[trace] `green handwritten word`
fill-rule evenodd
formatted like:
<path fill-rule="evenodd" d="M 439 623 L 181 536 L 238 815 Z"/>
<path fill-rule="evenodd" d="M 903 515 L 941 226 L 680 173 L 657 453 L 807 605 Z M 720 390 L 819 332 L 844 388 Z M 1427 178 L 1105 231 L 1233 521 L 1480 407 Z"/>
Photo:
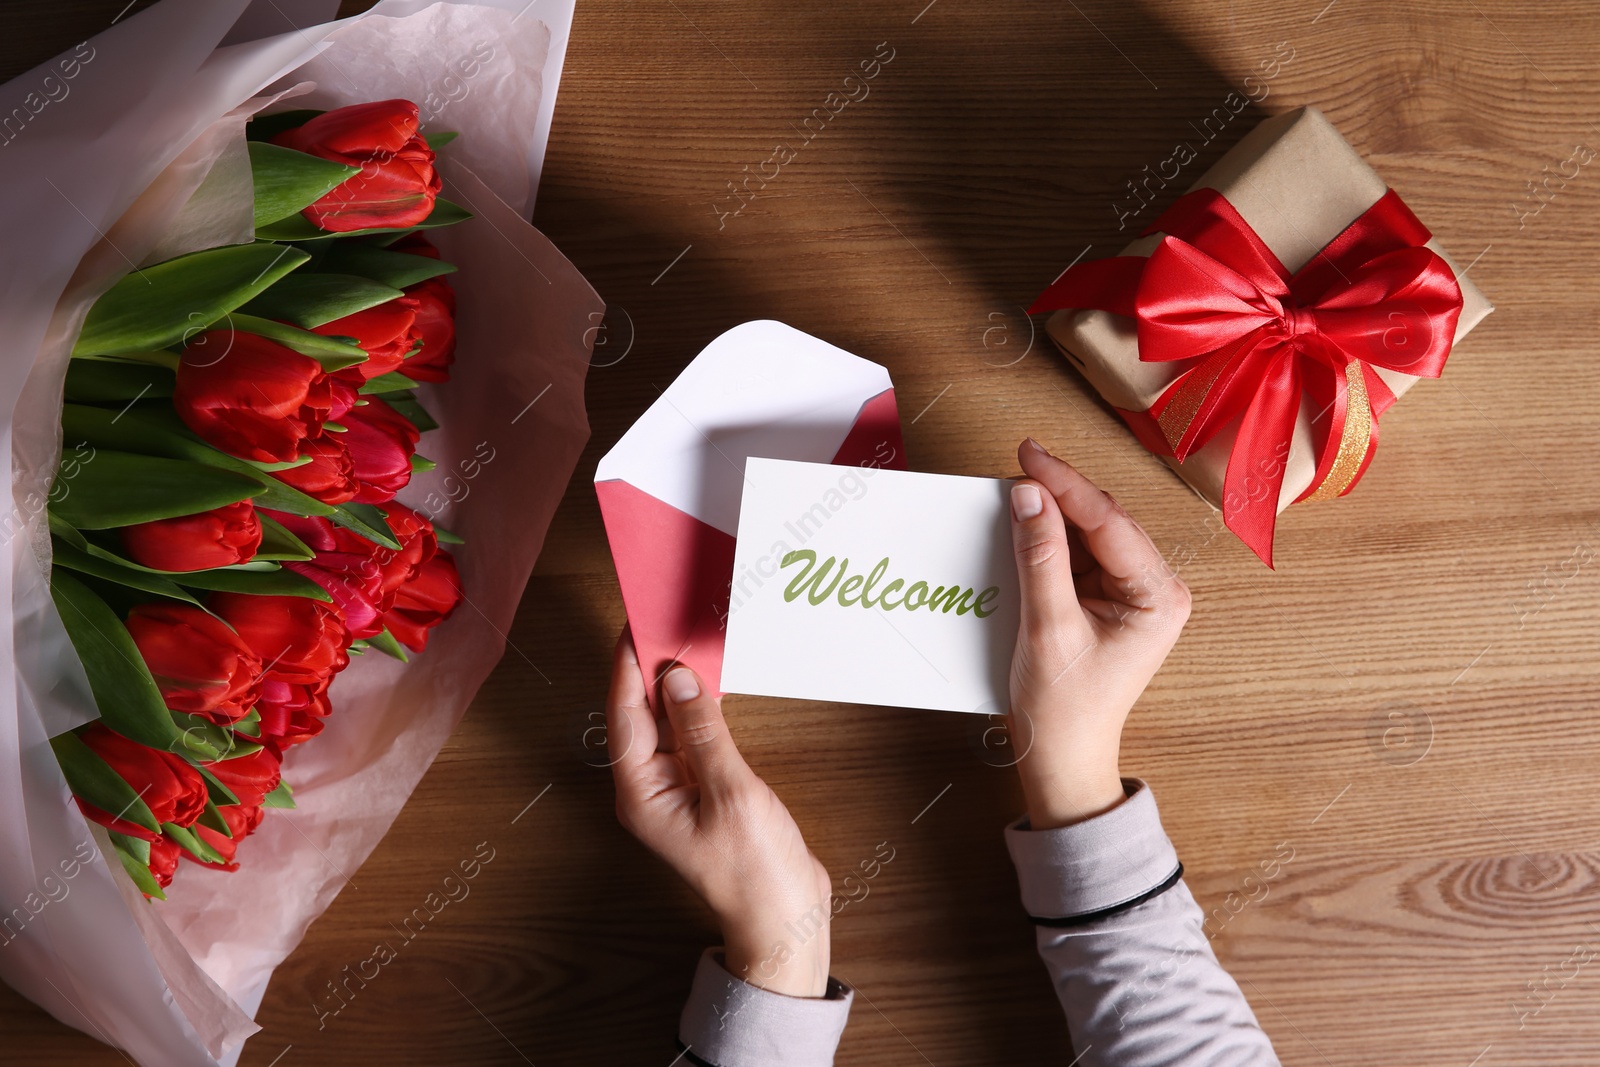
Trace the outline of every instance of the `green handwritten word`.
<path fill-rule="evenodd" d="M 803 595 L 811 605 L 819 605 L 833 597 L 840 606 L 871 608 L 939 611 L 964 615 L 971 610 L 977 618 L 986 618 L 994 613 L 1000 589 L 992 586 L 977 593 L 970 587 L 946 586 L 930 587 L 927 582 L 917 581 L 907 586 L 903 579 L 896 578 L 887 583 L 874 601 L 873 593 L 891 564 L 889 558 L 884 556 L 867 575 L 846 575 L 849 559 L 838 560 L 838 569 L 834 570 L 836 557 L 830 556 L 818 568 L 816 552 L 807 548 L 789 552 L 781 561 L 781 569 L 800 562 L 803 566 L 784 591 L 785 602 L 794 602 Z M 900 592 L 898 599 L 890 598 Z"/>

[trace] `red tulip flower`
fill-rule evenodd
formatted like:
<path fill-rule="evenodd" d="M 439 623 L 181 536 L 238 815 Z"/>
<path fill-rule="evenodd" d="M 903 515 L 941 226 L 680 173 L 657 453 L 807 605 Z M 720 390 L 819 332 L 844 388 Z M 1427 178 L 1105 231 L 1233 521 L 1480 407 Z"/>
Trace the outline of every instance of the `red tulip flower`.
<path fill-rule="evenodd" d="M 238 864 L 234 861 L 238 845 L 259 826 L 266 812 L 259 806 L 232 805 L 219 807 L 218 812 L 231 831 L 231 838 L 198 823 L 192 828 L 198 836 L 223 858 L 223 863 L 204 863 L 186 851 L 180 851 L 181 856 L 201 866 L 230 871 L 238 870 Z"/>
<path fill-rule="evenodd" d="M 411 476 L 411 459 L 421 433 L 415 425 L 383 401 L 369 397 L 367 403 L 351 409 L 341 421 L 347 431 L 341 435 L 341 441 L 350 452 L 359 489 L 354 499 L 359 503 L 385 503 L 408 483 Z"/>
<path fill-rule="evenodd" d="M 391 606 L 400 588 L 414 580 L 422 565 L 434 557 L 438 550 L 438 542 L 432 522 L 426 517 L 406 506 L 391 502 L 385 509 L 387 523 L 401 546 L 399 551 L 380 547 L 374 557 L 381 573 L 379 611 L 387 611 Z"/>
<path fill-rule="evenodd" d="M 281 779 L 281 756 L 270 747 L 264 747 L 256 752 L 207 764 L 206 769 L 234 794 L 242 805 L 259 806 L 267 795 L 277 787 Z"/>
<path fill-rule="evenodd" d="M 441 186 L 433 152 L 419 135 L 419 108 L 407 100 L 391 100 L 347 106 L 324 113 L 301 126 L 278 134 L 272 143 L 362 169 L 301 212 L 309 221 L 325 231 L 342 232 L 372 228 L 407 228 L 422 222 L 432 211 Z"/>
<path fill-rule="evenodd" d="M 260 336 L 229 330 L 212 330 L 191 338 L 182 353 L 172 402 L 180 418 L 203 440 L 232 455 L 260 462 L 285 462 L 296 459 L 300 442 L 320 432 L 332 405 L 332 390 L 317 361 Z"/>
<path fill-rule="evenodd" d="M 122 545 L 131 558 L 144 566 L 166 571 L 185 572 L 234 565 L 250 560 L 258 550 L 262 537 L 261 523 L 253 505 L 247 499 L 193 515 L 156 520 L 121 528 Z"/>
<path fill-rule="evenodd" d="M 81 740 L 139 794 L 158 822 L 188 827 L 203 813 L 208 797 L 204 779 L 187 761 L 171 752 L 151 748 L 121 736 L 98 722 L 81 732 Z M 112 830 L 153 842 L 158 836 L 145 827 L 99 809 L 79 798 L 78 803 L 86 816 Z"/>
<path fill-rule="evenodd" d="M 430 522 L 407 507 L 390 502 L 386 507 L 389 525 L 401 547 L 397 550 L 380 546 L 321 517 L 282 516 L 281 521 L 316 554 L 312 560 L 287 562 L 284 566 L 318 583 L 330 593 L 354 638 L 370 638 L 382 632 L 380 617 L 391 605 L 398 589 L 413 578 L 419 566 L 437 550 L 437 541 Z"/>
<path fill-rule="evenodd" d="M 441 550 L 419 568 L 417 576 L 398 590 L 391 608 L 382 616 L 382 621 L 391 634 L 405 646 L 417 652 L 424 651 L 429 631 L 451 614 L 462 598 L 459 575 L 453 559 L 448 552 Z"/>
<path fill-rule="evenodd" d="M 321 585 L 331 596 L 337 611 L 353 638 L 367 638 L 379 633 L 377 600 L 382 596 L 382 574 L 375 558 L 376 553 L 388 550 L 321 517 L 284 516 L 280 521 L 314 552 L 314 558 L 306 561 L 288 561 L 284 566 Z"/>
<path fill-rule="evenodd" d="M 170 886 L 179 861 L 179 857 L 186 854 L 182 848 L 168 838 L 161 836 L 150 842 L 150 856 L 149 867 L 152 875 L 162 889 Z"/>
<path fill-rule="evenodd" d="M 401 369 L 403 360 L 415 349 L 422 338 L 416 327 L 418 301 L 407 294 L 314 328 L 314 332 L 325 336 L 350 338 L 369 356 L 366 361 L 334 372 L 336 377 L 357 386 L 367 380 Z"/>
<path fill-rule="evenodd" d="M 198 715 L 217 723 L 232 723 L 249 713 L 259 697 L 263 661 L 228 624 L 197 607 L 180 603 L 153 603 L 134 607 L 125 622 L 169 709 Z"/>
<path fill-rule="evenodd" d="M 350 634 L 332 605 L 305 597 L 261 595 L 221 592 L 213 593 L 207 605 L 230 626 L 260 660 L 267 680 L 309 684 L 326 679 L 347 665 Z"/>
<path fill-rule="evenodd" d="M 342 434 L 325 433 L 301 442 L 299 453 L 301 457 L 309 457 L 309 462 L 293 467 L 271 472 L 273 476 L 288 485 L 324 503 L 332 505 L 342 504 L 354 499 L 360 487 L 355 478 L 354 466 L 349 452 L 342 442 Z"/>
<path fill-rule="evenodd" d="M 416 381 L 443 382 L 449 379 L 449 367 L 454 360 L 455 340 L 455 293 L 449 283 L 440 278 L 431 278 L 404 290 L 416 303 L 414 330 L 422 342 L 421 349 L 404 362 L 400 372 Z"/>
<path fill-rule="evenodd" d="M 281 748 L 308 740 L 322 731 L 324 721 L 332 711 L 327 694 L 329 678 L 310 685 L 281 682 L 269 679 L 263 686 L 263 697 L 258 706 L 260 713 L 260 739 Z"/>

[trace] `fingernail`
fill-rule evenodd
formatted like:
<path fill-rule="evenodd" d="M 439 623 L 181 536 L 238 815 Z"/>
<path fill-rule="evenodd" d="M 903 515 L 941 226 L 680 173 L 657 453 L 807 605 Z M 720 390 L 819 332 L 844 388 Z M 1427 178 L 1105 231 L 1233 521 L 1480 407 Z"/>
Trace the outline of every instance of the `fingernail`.
<path fill-rule="evenodd" d="M 1022 483 L 1013 487 L 1011 494 L 1012 508 L 1017 521 L 1026 521 L 1039 515 L 1042 510 L 1042 499 L 1037 487 L 1029 483 Z"/>
<path fill-rule="evenodd" d="M 1036 451 L 1042 454 L 1049 455 L 1048 451 L 1038 442 L 1030 436 L 1025 439 L 1027 444 Z"/>
<path fill-rule="evenodd" d="M 680 704 L 695 698 L 701 693 L 699 683 L 693 671 L 683 667 L 677 667 L 668 672 L 664 680 L 664 688 L 669 699 Z"/>

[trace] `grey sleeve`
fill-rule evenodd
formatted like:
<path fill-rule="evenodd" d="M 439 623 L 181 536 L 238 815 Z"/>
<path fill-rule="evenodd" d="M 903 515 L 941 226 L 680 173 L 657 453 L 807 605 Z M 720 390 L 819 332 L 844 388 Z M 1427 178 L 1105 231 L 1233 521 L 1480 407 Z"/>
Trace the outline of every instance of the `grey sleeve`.
<path fill-rule="evenodd" d="M 1203 914 L 1181 879 L 1182 868 L 1161 824 L 1153 796 L 1142 781 L 1124 779 L 1128 800 L 1105 814 L 1067 827 L 1033 832 L 1025 819 L 1006 829 L 1007 844 L 1018 872 L 1023 906 L 1037 926 L 1037 945 L 1064 1009 L 1080 1067 L 1277 1067 L 1279 1062 L 1239 987 L 1218 963 L 1203 929 Z"/>
<path fill-rule="evenodd" d="M 680 1018 L 679 1043 L 685 1061 L 701 1067 L 831 1067 L 853 998 L 853 991 L 830 977 L 824 997 L 812 999 L 788 996 L 763 990 L 732 975 L 722 964 L 720 949 L 708 949 L 701 957 L 690 995 Z"/>

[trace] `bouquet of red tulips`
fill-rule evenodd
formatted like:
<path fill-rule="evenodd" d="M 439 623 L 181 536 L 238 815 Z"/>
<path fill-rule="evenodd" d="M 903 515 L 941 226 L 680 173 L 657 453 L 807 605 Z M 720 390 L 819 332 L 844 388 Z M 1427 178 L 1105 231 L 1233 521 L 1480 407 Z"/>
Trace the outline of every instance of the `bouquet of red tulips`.
<path fill-rule="evenodd" d="M 317 21 L 332 5 L 243 0 L 160 0 L 0 89 L 0 114 L 32 116 L 0 132 L 0 312 L 9 354 L 0 363 L 0 442 L 11 477 L 0 482 L 0 604 L 0 856 L 0 979 L 63 1023 L 116 1046 L 141 1067 L 228 1067 L 237 1060 L 274 972 L 378 845 L 503 653 L 526 581 L 587 437 L 584 384 L 605 303 L 531 221 L 572 0 L 387 0 L 348 20 Z M 529 799 L 507 795 L 509 820 Z"/>
<path fill-rule="evenodd" d="M 51 492 L 52 593 L 100 707 L 100 720 L 51 741 L 83 812 L 106 828 L 124 866 L 145 895 L 162 898 L 180 858 L 236 870 L 238 844 L 260 824 L 267 808 L 293 806 L 280 766 L 284 749 L 317 736 L 331 711 L 328 685 L 354 654 L 419 652 L 461 596 L 447 531 L 395 499 L 415 471 L 432 465 L 415 451 L 421 435 L 436 425 L 415 397 L 416 383 L 447 381 L 454 348 L 452 265 L 443 261 L 423 230 L 461 221 L 467 213 L 440 197 L 434 152 L 450 135 L 419 136 L 417 104 L 393 99 L 318 112 L 288 112 L 254 120 L 249 129 L 257 241 L 189 253 L 129 274 L 93 304 L 73 350 L 65 385 L 64 442 L 70 451 Z"/>

